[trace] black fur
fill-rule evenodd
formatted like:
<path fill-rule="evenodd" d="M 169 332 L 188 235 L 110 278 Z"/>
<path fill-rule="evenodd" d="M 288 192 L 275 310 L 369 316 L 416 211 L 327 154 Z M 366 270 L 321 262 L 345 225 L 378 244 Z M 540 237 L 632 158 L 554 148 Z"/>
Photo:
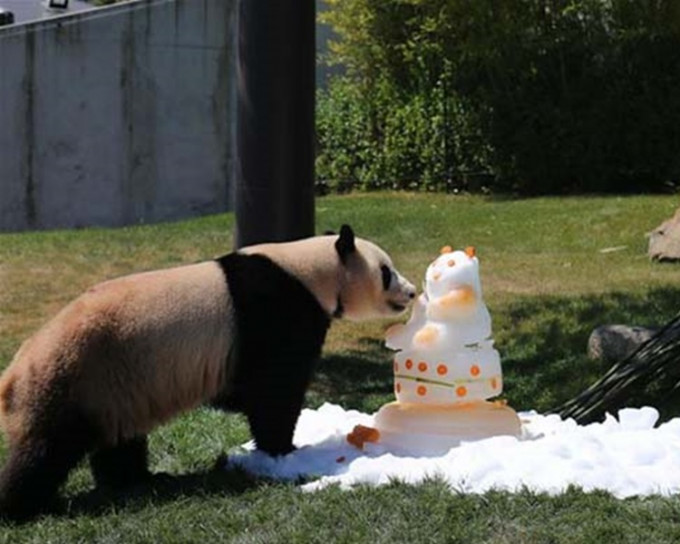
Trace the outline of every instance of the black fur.
<path fill-rule="evenodd" d="M 60 406 L 52 405 L 44 410 L 45 416 L 40 419 L 40 425 L 24 438 L 20 444 L 10 444 L 10 452 L 0 476 L 0 516 L 10 520 L 19 521 L 29 519 L 40 513 L 53 509 L 57 502 L 57 491 L 66 479 L 69 473 L 94 445 L 97 441 L 97 432 L 75 407 L 66 403 Z"/>
<path fill-rule="evenodd" d="M 260 255 L 246 255 L 234 253 L 217 260 L 225 274 L 234 305 L 236 326 L 235 369 L 227 390 L 213 403 L 224 409 L 240 411 L 247 416 L 253 437 L 259 449 L 271 455 L 287 454 L 294 449 L 292 442 L 293 433 L 315 365 L 319 357 L 331 320 L 312 293 L 296 278 L 289 274 L 268 258 Z"/>
<path fill-rule="evenodd" d="M 335 244 L 335 246 L 341 261 L 344 265 L 348 256 L 356 250 L 355 239 L 354 233 L 351 227 L 347 225 L 342 225 L 339 237 Z"/>
<path fill-rule="evenodd" d="M 338 295 L 336 303 L 336 308 L 332 314 L 333 318 L 337 319 L 341 319 L 344 315 L 344 306 L 341 299 L 340 298 Z"/>
<path fill-rule="evenodd" d="M 138 484 L 150 478 L 151 474 L 148 470 L 148 446 L 146 436 L 140 436 L 112 447 L 99 449 L 90 455 L 90 465 L 97 486 L 118 489 Z"/>

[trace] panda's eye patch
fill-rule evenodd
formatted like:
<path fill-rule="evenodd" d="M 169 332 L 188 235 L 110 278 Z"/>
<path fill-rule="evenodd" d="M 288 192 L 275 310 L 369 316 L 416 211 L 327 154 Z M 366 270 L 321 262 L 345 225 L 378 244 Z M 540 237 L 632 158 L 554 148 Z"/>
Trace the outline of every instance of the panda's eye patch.
<path fill-rule="evenodd" d="M 391 269 L 387 266 L 382 264 L 381 268 L 383 288 L 384 290 L 388 290 L 390 286 L 392 277 L 392 273 Z"/>

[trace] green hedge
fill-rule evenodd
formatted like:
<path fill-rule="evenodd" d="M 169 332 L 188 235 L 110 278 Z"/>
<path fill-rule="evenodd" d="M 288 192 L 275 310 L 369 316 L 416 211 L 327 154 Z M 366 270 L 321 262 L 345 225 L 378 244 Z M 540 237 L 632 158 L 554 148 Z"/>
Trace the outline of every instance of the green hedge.
<path fill-rule="evenodd" d="M 344 64 L 347 74 L 333 78 L 318 97 L 317 131 L 319 147 L 317 173 L 320 188 L 327 190 L 392 187 L 443 190 L 485 189 L 526 194 L 586 192 L 634 192 L 667 190 L 680 180 L 680 3 L 668 0 L 588 0 L 574 1 L 502 0 L 326 0 L 331 9 L 323 16 L 341 38 L 331 45 L 330 61 Z"/>
<path fill-rule="evenodd" d="M 471 183 L 478 187 L 491 183 L 488 166 L 490 151 L 479 129 L 479 121 L 475 112 L 458 94 L 447 92 L 444 80 L 422 93 L 401 93 L 383 79 L 374 88 L 364 89 L 349 77 L 338 77 L 330 82 L 328 90 L 320 95 L 318 102 L 317 127 L 321 148 L 317 161 L 318 179 L 330 190 L 341 191 L 357 187 L 368 189 L 390 188 L 403 189 L 454 190 Z"/>

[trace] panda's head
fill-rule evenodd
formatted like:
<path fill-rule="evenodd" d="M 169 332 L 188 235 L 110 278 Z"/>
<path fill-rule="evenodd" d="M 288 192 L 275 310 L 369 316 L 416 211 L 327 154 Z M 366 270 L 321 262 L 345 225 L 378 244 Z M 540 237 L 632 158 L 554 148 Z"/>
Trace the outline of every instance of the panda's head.
<path fill-rule="evenodd" d="M 371 242 L 355 237 L 354 233 L 348 225 L 343 225 L 334 245 L 340 265 L 340 276 L 338 284 L 338 295 L 335 316 L 356 321 L 381 317 L 390 317 L 398 315 L 405 311 L 416 295 L 416 288 L 398 273 L 386 252 Z"/>
<path fill-rule="evenodd" d="M 415 297 L 416 289 L 396 271 L 389 256 L 378 246 L 364 239 L 356 238 L 351 228 L 343 224 L 339 234 L 328 234 L 291 242 L 262 244 L 243 248 L 238 252 L 248 255 L 262 255 L 272 261 L 305 286 L 314 296 L 329 316 L 357 321 L 382 317 L 394 317 L 403 312 Z"/>

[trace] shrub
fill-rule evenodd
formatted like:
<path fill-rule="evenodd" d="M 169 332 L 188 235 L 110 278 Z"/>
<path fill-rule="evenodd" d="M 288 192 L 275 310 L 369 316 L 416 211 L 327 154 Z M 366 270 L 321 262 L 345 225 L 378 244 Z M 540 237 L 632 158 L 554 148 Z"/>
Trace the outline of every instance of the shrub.
<path fill-rule="evenodd" d="M 318 134 L 319 144 L 318 175 L 332 186 L 389 187 L 416 187 L 439 190 L 487 186 L 496 190 L 513 190 L 525 194 L 579 192 L 619 192 L 661 190 L 680 180 L 680 52 L 680 4 L 667 0 L 644 2 L 630 0 L 326 0 L 331 8 L 324 16 L 341 38 L 331 46 L 330 61 L 344 63 L 348 74 L 334 81 L 319 96 Z"/>
<path fill-rule="evenodd" d="M 317 103 L 317 133 L 321 148 L 317 161 L 317 177 L 324 190 L 344 191 L 352 188 L 371 189 L 387 188 L 396 189 L 417 189 L 453 191 L 483 186 L 487 177 L 489 151 L 478 128 L 479 122 L 474 111 L 457 93 L 450 91 L 450 73 L 445 72 L 432 87 L 413 93 L 398 88 L 387 78 L 380 78 L 370 85 L 363 85 L 348 76 L 338 77 L 330 81 L 328 90 L 320 92 Z"/>

